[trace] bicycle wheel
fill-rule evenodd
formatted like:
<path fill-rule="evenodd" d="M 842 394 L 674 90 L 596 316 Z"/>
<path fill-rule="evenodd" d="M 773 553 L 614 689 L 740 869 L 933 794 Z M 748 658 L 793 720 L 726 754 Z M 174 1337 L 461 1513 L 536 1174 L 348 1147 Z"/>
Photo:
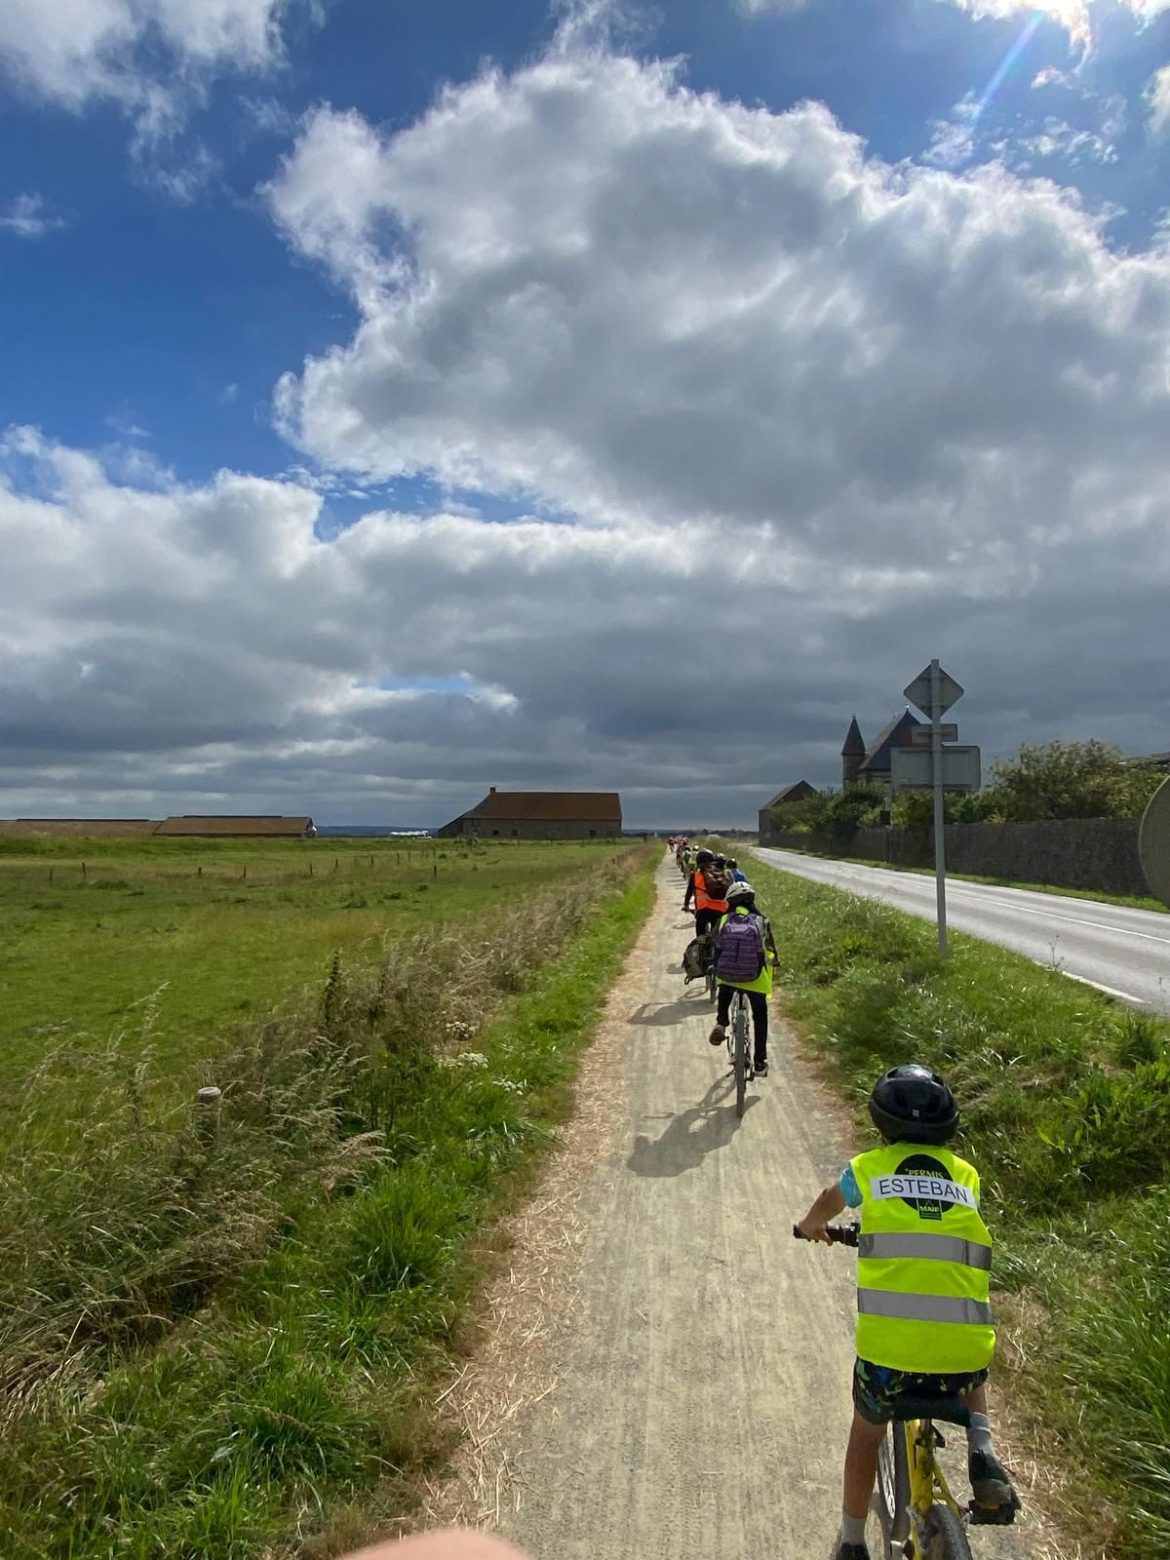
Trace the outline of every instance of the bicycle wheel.
<path fill-rule="evenodd" d="M 737 999 L 733 1020 L 734 1048 L 734 1065 L 736 1089 L 736 1112 L 738 1117 L 742 1117 L 745 1109 L 746 1088 L 749 1066 L 749 1026 L 745 1000 L 741 996 Z"/>
<path fill-rule="evenodd" d="M 893 1545 L 902 1543 L 909 1536 L 909 1475 L 905 1428 L 902 1423 L 893 1423 L 879 1450 L 877 1489 L 880 1521 L 883 1538 L 891 1554 Z"/>
<path fill-rule="evenodd" d="M 964 1525 L 951 1509 L 940 1502 L 936 1502 L 931 1509 L 929 1546 L 926 1552 L 927 1560 L 973 1560 L 972 1552 L 967 1539 Z"/>

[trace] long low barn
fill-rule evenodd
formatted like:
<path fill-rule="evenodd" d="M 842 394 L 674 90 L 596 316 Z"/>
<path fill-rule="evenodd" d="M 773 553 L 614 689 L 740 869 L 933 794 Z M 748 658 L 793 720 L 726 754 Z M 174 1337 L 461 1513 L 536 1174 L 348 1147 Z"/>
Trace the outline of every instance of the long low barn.
<path fill-rule="evenodd" d="M 435 831 L 437 837 L 509 838 L 535 840 L 608 838 L 619 836 L 623 825 L 619 793 L 543 792 L 501 792 L 492 786 L 487 796 L 474 807 Z"/>
<path fill-rule="evenodd" d="M 306 816 L 290 817 L 274 815 L 183 815 L 164 819 L 47 819 L 25 818 L 0 821 L 0 835 L 22 837 L 68 837 L 139 836 L 231 838 L 236 837 L 311 838 L 317 833 L 312 819 Z"/>

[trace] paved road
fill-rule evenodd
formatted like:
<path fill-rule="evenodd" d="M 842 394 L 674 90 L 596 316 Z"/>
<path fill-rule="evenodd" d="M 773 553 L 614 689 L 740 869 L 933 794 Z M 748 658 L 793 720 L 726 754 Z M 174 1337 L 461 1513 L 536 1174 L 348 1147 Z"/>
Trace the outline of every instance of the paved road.
<path fill-rule="evenodd" d="M 855 1262 L 848 1251 L 798 1245 L 790 1226 L 847 1156 L 839 1118 L 794 1057 L 779 1025 L 773 1033 L 771 1074 L 750 1087 L 748 1111 L 738 1121 L 721 1051 L 706 1044 L 713 1013 L 701 988 L 683 986 L 678 960 L 693 924 L 678 912 L 681 884 L 673 864 L 662 865 L 657 906 L 611 996 L 598 1044 L 611 1060 L 578 1107 L 602 1109 L 610 1119 L 605 1141 L 583 1178 L 578 1205 L 582 1227 L 576 1297 L 553 1377 L 530 1413 L 470 1419 L 471 1432 L 498 1462 L 477 1470 L 463 1514 L 497 1527 L 540 1560 L 827 1560 L 840 1511 L 840 1468 L 849 1421 Z M 978 1530 L 979 1560 L 1020 1560 L 1061 1554 L 1042 1541 L 1030 1508 L 1016 1530 Z M 508 1324 L 495 1332 L 505 1377 L 528 1369 L 523 1323 L 504 1307 Z M 875 1560 L 882 1554 L 875 1519 L 870 1537 Z M 532 1259 L 516 1248 L 509 1257 L 521 1269 Z M 965 1444 L 957 1434 L 947 1457 Z"/>
<path fill-rule="evenodd" d="M 1157 912 L 1023 890 L 949 880 L 947 886 L 947 926 L 1001 945 L 1102 990 L 1138 1008 L 1170 1015 L 1170 917 Z M 901 910 L 935 919 L 935 878 L 850 862 L 827 861 L 781 850 L 757 847 L 755 853 L 768 865 L 868 897 L 878 898 Z"/>

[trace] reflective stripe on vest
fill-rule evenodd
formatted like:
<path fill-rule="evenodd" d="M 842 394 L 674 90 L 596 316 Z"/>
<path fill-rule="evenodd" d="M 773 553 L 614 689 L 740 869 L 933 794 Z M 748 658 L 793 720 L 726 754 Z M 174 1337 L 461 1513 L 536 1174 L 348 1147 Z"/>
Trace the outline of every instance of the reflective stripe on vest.
<path fill-rule="evenodd" d="M 963 1297 L 912 1294 L 894 1291 L 858 1289 L 857 1310 L 863 1315 L 925 1322 L 985 1326 L 992 1325 L 992 1309 L 989 1303 Z"/>
<path fill-rule="evenodd" d="M 936 1234 L 890 1233 L 865 1235 L 859 1238 L 858 1247 L 859 1257 L 884 1259 L 919 1258 L 948 1261 L 983 1270 L 991 1271 L 991 1247 L 959 1237 Z"/>

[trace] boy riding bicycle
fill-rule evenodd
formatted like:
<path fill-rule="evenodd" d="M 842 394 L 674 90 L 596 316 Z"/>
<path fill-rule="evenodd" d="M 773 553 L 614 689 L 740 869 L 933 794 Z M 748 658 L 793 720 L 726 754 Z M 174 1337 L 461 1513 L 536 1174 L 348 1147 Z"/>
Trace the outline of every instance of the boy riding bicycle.
<path fill-rule="evenodd" d="M 973 1167 L 943 1146 L 958 1128 L 958 1113 L 952 1093 L 940 1076 L 914 1064 L 893 1068 L 874 1086 L 868 1110 L 885 1144 L 855 1157 L 838 1180 L 821 1192 L 799 1226 L 804 1238 L 827 1241 L 827 1223 L 847 1206 L 860 1209 L 856 1359 L 853 1382 L 854 1415 L 845 1460 L 842 1528 L 834 1560 L 869 1560 L 864 1534 L 877 1468 L 878 1452 L 899 1396 L 960 1396 L 970 1412 L 968 1468 L 975 1504 L 1009 1522 L 1019 1503 L 1009 1477 L 993 1452 L 985 1386 L 996 1340 L 988 1300 L 992 1242 L 979 1213 L 980 1179 Z"/>
<path fill-rule="evenodd" d="M 753 1071 L 756 1077 L 767 1077 L 768 1000 L 773 988 L 773 971 L 778 955 L 771 923 L 757 908 L 754 888 L 745 880 L 732 883 L 726 894 L 728 912 L 719 920 L 714 953 L 717 988 L 716 1023 L 708 1037 L 712 1046 L 724 1045 L 732 1000 L 736 991 L 744 991 L 751 1011 L 753 1032 Z"/>

